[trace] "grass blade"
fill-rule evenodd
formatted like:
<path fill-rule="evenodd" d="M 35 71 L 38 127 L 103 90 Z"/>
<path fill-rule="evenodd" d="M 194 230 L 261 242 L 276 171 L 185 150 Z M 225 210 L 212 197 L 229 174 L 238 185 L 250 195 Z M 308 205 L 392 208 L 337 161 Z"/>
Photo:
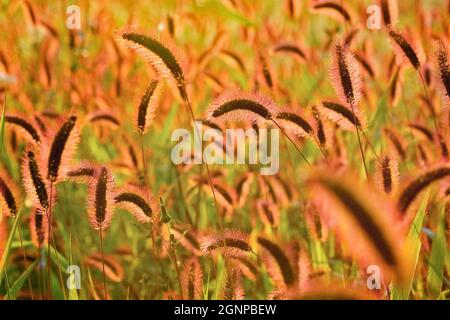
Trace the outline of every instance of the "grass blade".
<path fill-rule="evenodd" d="M 444 220 L 445 210 L 444 206 L 440 209 L 439 220 L 439 224 L 435 236 L 433 240 L 430 258 L 428 262 L 429 268 L 427 278 L 427 285 L 429 293 L 431 299 L 436 299 L 439 297 L 442 287 L 443 279 L 444 261 L 446 253 L 446 244 L 445 231 Z"/>
<path fill-rule="evenodd" d="M 20 219 L 21 214 L 21 210 L 19 210 L 16 217 L 12 228 L 9 235 L 5 249 L 0 261 L 0 286 L 2 285 L 4 277 L 4 272 L 6 265 L 7 259 L 9 255 L 14 236 Z"/>
<path fill-rule="evenodd" d="M 404 245 L 402 250 L 406 250 L 410 251 L 413 258 L 412 262 L 413 264 L 411 273 L 408 277 L 406 284 L 393 284 L 391 295 L 391 299 L 396 300 L 404 300 L 408 299 L 412 286 L 419 256 L 421 249 L 422 243 L 421 245 L 420 235 L 424 220 L 427 206 L 429 200 L 430 194 L 430 190 L 428 190 L 425 195 L 422 201 L 419 209 L 411 227 Z"/>
<path fill-rule="evenodd" d="M 39 261 L 39 259 L 36 259 L 16 280 L 12 285 L 9 291 L 9 295 L 6 297 L 11 300 L 15 300 L 17 295 L 23 286 L 33 270 Z"/>

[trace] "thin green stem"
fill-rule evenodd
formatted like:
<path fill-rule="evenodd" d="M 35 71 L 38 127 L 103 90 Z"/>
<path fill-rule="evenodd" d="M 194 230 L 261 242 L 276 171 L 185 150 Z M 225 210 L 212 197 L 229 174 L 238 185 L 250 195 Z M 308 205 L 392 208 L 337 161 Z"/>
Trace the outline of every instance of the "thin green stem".
<path fill-rule="evenodd" d="M 102 227 L 100 226 L 99 234 L 101 251 L 102 260 L 102 264 L 103 280 L 105 296 L 105 300 L 108 300 L 108 293 L 106 281 L 105 267 L 104 262 L 104 251 L 103 238 Z"/>

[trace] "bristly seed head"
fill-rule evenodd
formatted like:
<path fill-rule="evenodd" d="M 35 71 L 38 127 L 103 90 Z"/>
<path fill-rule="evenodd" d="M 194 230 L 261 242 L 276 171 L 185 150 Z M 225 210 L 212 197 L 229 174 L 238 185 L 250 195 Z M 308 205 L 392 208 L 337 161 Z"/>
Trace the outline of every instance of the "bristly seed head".
<path fill-rule="evenodd" d="M 6 209 L 7 207 L 6 214 L 7 216 L 11 216 L 13 217 L 17 214 L 18 210 L 17 205 L 12 189 L 8 186 L 8 182 L 4 178 L 0 176 L 0 194 L 2 197 L 2 201 L 0 201 L 2 205 L 5 205 Z"/>
<path fill-rule="evenodd" d="M 89 184 L 88 205 L 88 209 L 89 221 L 92 227 L 96 230 L 105 230 L 110 224 L 113 213 L 114 201 L 115 194 L 114 187 L 114 181 L 112 175 L 106 167 L 100 167 L 97 172 L 97 173 L 91 180 Z"/>
<path fill-rule="evenodd" d="M 236 90 L 223 94 L 217 98 L 207 112 L 207 120 L 208 120 L 214 123 L 228 120 L 243 121 L 253 123 L 266 120 L 271 120 L 277 109 L 276 105 L 270 98 L 254 93 L 247 93 Z"/>
<path fill-rule="evenodd" d="M 393 30 L 389 30 L 389 35 L 393 41 L 394 50 L 396 55 L 398 65 L 400 66 L 403 62 L 406 57 L 413 67 L 417 70 L 421 67 L 421 58 L 417 49 L 414 48 L 415 46 L 409 36 L 403 35 Z"/>
<path fill-rule="evenodd" d="M 54 138 L 51 147 L 48 157 L 48 169 L 47 179 L 52 182 L 55 182 L 58 178 L 65 151 L 67 148 L 67 144 L 71 141 L 68 141 L 73 131 L 76 124 L 77 118 L 76 116 L 70 116 L 66 122 L 62 125 L 57 133 Z"/>
<path fill-rule="evenodd" d="M 155 115 L 158 99 L 158 92 L 161 90 L 158 90 L 159 82 L 158 80 L 151 81 L 144 94 L 142 98 L 138 108 L 137 125 L 139 133 L 144 134 L 151 122 Z"/>

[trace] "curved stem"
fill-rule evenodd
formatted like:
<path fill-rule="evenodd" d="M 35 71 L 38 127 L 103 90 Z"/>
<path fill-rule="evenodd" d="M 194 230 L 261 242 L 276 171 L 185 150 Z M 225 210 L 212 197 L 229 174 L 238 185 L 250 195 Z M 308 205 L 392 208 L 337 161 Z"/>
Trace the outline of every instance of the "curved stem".
<path fill-rule="evenodd" d="M 99 234 L 101 251 L 102 261 L 103 282 L 104 286 L 105 295 L 105 299 L 108 300 L 108 293 L 107 288 L 105 271 L 104 258 L 104 253 L 103 238 L 102 227 L 100 227 Z"/>
<path fill-rule="evenodd" d="M 366 161 L 364 153 L 359 132 L 359 126 L 357 125 L 356 116 L 354 110 L 353 103 L 351 102 L 350 104 L 354 122 L 358 140 L 360 152 L 361 154 L 365 172 L 367 180 L 369 180 L 369 176 L 367 168 Z"/>
<path fill-rule="evenodd" d="M 53 231 L 52 224 L 52 218 L 53 196 L 53 181 L 50 181 L 50 186 L 49 184 L 50 189 L 49 194 L 49 206 L 47 211 L 46 209 L 46 214 L 48 225 L 48 233 L 47 254 L 47 296 L 46 294 L 47 299 L 52 296 L 51 295 L 51 243 Z"/>
<path fill-rule="evenodd" d="M 20 243 L 22 251 L 26 269 L 28 269 L 29 265 L 25 250 L 23 243 L 23 238 L 21 233 L 21 229 L 19 225 L 17 225 L 18 232 L 19 238 Z M 30 291 L 31 300 L 34 300 L 33 290 L 32 287 L 30 277 L 27 277 L 28 286 Z"/>
<path fill-rule="evenodd" d="M 288 139 L 296 149 L 304 160 L 310 167 L 311 165 L 307 158 L 306 157 L 298 147 L 282 128 L 274 119 L 271 119 L 272 121 Z"/>
<path fill-rule="evenodd" d="M 212 182 L 212 179 L 208 163 L 205 160 L 204 154 L 203 151 L 203 146 L 202 148 L 202 163 L 205 163 L 207 171 L 209 183 L 211 188 L 214 200 L 215 205 L 215 209 L 218 216 L 220 216 L 218 208 L 218 204 L 217 200 L 214 186 Z M 181 88 L 180 90 L 182 97 L 184 100 L 188 109 L 190 115 L 194 124 L 193 124 L 197 133 L 197 135 L 201 138 L 199 130 L 195 124 L 196 120 L 194 115 L 193 110 L 191 105 L 186 91 L 185 88 Z M 223 228 L 223 219 L 219 219 L 220 223 L 222 230 Z"/>

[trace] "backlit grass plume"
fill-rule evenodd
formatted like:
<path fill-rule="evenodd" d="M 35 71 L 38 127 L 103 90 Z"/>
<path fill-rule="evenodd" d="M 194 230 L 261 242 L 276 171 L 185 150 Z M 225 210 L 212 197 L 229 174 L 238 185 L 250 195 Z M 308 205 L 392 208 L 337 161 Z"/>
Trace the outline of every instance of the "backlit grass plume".
<path fill-rule="evenodd" d="M 298 136 L 303 138 L 310 137 L 314 131 L 312 127 L 306 119 L 295 113 L 291 112 L 278 112 L 276 115 L 277 122 L 284 127 L 287 132 L 290 132 Z"/>
<path fill-rule="evenodd" d="M 390 27 L 388 26 L 393 26 L 396 24 L 398 17 L 398 5 L 397 0 L 379 0 L 379 4 L 381 8 L 382 16 L 384 25 Z"/>
<path fill-rule="evenodd" d="M 328 101 L 323 101 L 319 109 L 322 114 L 331 121 L 335 123 L 340 127 L 345 130 L 354 131 L 356 127 L 362 129 L 365 123 L 365 118 L 363 113 L 356 106 L 352 112 L 351 108 L 339 103 Z"/>
<path fill-rule="evenodd" d="M 319 13 L 323 13 L 328 15 L 334 18 L 340 22 L 351 22 L 351 16 L 348 10 L 342 6 L 342 2 L 334 0 L 335 1 L 321 0 L 315 0 L 311 3 L 313 3 L 313 9 Z"/>
<path fill-rule="evenodd" d="M 19 210 L 18 203 L 16 187 L 14 186 L 13 182 L 6 174 L 2 169 L 0 172 L 0 199 L 1 213 L 6 216 L 15 217 Z"/>
<path fill-rule="evenodd" d="M 27 138 L 28 142 L 33 142 L 31 143 L 39 144 L 41 141 L 41 137 L 34 123 L 25 117 L 20 115 L 6 115 L 5 118 L 5 123 L 7 123 L 16 126 L 20 128 L 20 132 Z"/>
<path fill-rule="evenodd" d="M 417 70 L 419 69 L 423 61 L 423 54 L 422 50 L 409 34 L 408 36 L 406 33 L 401 33 L 394 30 L 389 30 L 388 33 L 391 40 L 392 45 L 394 49 L 397 65 L 401 66 L 407 61 Z"/>
<path fill-rule="evenodd" d="M 271 121 L 276 113 L 277 107 L 275 103 L 268 97 L 258 94 L 245 92 L 238 90 L 232 90 L 221 95 L 216 99 L 208 110 L 206 118 L 211 122 L 222 123 L 226 121 L 241 121 L 251 123 L 267 121 Z"/>
<path fill-rule="evenodd" d="M 353 54 L 347 46 L 336 42 L 333 54 L 331 68 L 331 75 L 332 83 L 338 96 L 342 102 L 347 104 L 350 106 L 356 106 L 361 98 L 361 77 L 357 62 Z"/>
<path fill-rule="evenodd" d="M 157 202 L 152 195 L 146 195 L 144 190 L 140 190 L 136 188 L 125 188 L 117 193 L 114 199 L 118 207 L 121 207 L 133 214 L 134 217 L 141 223 L 150 223 L 158 215 L 159 211 L 159 207 Z"/>
<path fill-rule="evenodd" d="M 97 170 L 96 166 L 88 162 L 85 162 L 76 167 L 72 168 L 71 170 L 66 173 L 66 178 L 71 181 L 82 183 L 88 183 L 96 174 Z"/>
<path fill-rule="evenodd" d="M 231 265 L 227 267 L 226 272 L 225 281 L 223 285 L 222 291 L 221 298 L 225 300 L 243 300 L 245 293 L 242 284 L 241 274 L 240 270 Z"/>
<path fill-rule="evenodd" d="M 228 121 L 240 121 L 251 124 L 260 123 L 267 121 L 273 122 L 288 139 L 296 149 L 307 164 L 310 164 L 307 158 L 287 134 L 285 130 L 281 127 L 276 118 L 279 109 L 272 99 L 263 95 L 255 93 L 243 92 L 239 90 L 232 90 L 223 94 L 216 98 L 210 108 L 208 109 L 206 117 L 208 121 L 215 122 L 221 124 Z"/>
<path fill-rule="evenodd" d="M 178 89 L 183 99 L 186 97 L 185 87 L 186 83 L 185 75 L 187 74 L 187 61 L 181 52 L 169 38 L 165 39 L 164 37 L 157 35 L 145 35 L 133 28 L 129 28 L 119 32 L 119 38 L 125 41 L 127 46 L 141 54 L 145 60 L 149 62 L 161 78 L 165 78 Z"/>
<path fill-rule="evenodd" d="M 442 165 L 432 169 L 431 169 L 416 177 L 403 188 L 399 194 L 397 202 L 397 207 L 400 213 L 406 214 L 407 210 L 414 200 L 422 190 L 431 184 L 439 180 L 450 176 L 450 165 Z"/>
<path fill-rule="evenodd" d="M 203 299 L 203 273 L 201 265 L 197 257 L 192 257 L 185 262 L 181 279 L 186 297 L 185 298 L 189 300 Z"/>
<path fill-rule="evenodd" d="M 48 221 L 44 213 L 39 209 L 35 209 L 31 211 L 30 222 L 30 228 L 31 238 L 34 246 L 39 249 L 45 245 L 48 241 L 49 229 L 48 225 Z"/>
<path fill-rule="evenodd" d="M 353 118 L 352 124 L 353 122 L 357 134 L 358 142 L 366 177 L 368 177 L 368 170 L 360 135 L 361 121 L 357 116 L 357 111 L 358 103 L 361 97 L 362 92 L 361 75 L 354 55 L 350 52 L 349 48 L 346 44 L 342 44 L 338 42 L 335 46 L 332 57 L 331 74 L 332 83 L 337 94 L 342 103 L 351 108 L 347 109 L 341 107 L 337 113 L 341 115 L 341 119 L 349 120 Z M 340 105 L 333 104 L 333 108 Z"/>
<path fill-rule="evenodd" d="M 43 177 L 42 172 L 42 168 L 41 163 L 39 158 L 36 154 L 32 149 L 28 148 L 25 152 L 22 163 L 22 173 L 24 186 L 27 194 L 30 198 L 32 202 L 34 207 L 41 209 L 43 213 L 46 213 L 54 202 L 56 194 L 56 190 L 53 190 L 52 194 L 53 200 L 50 200 L 50 183 Z"/>
<path fill-rule="evenodd" d="M 280 218 L 280 214 L 279 210 L 273 202 L 262 199 L 256 201 L 256 208 L 259 216 L 262 222 L 267 225 L 274 227 L 277 227 L 279 223 Z"/>
<path fill-rule="evenodd" d="M 200 256 L 203 254 L 201 246 L 201 236 L 197 230 L 190 230 L 186 227 L 181 226 L 174 223 L 171 227 L 171 231 L 175 241 L 195 255 Z"/>
<path fill-rule="evenodd" d="M 116 128 L 120 126 L 120 121 L 118 117 L 112 112 L 108 110 L 98 110 L 94 112 L 93 112 L 88 115 L 86 120 L 92 123 L 98 123 L 96 122 L 108 124 L 113 128 Z"/>
<path fill-rule="evenodd" d="M 276 243 L 263 237 L 258 237 L 257 241 L 260 246 L 268 253 L 269 257 L 267 261 L 268 266 L 268 270 L 271 276 L 275 281 L 279 289 L 285 290 L 295 284 L 297 280 L 297 276 L 295 267 L 291 264 L 290 257 L 286 253 L 285 249 L 280 246 Z"/>
<path fill-rule="evenodd" d="M 115 200 L 115 189 L 113 176 L 107 167 L 99 167 L 96 174 L 89 182 L 88 201 L 88 218 L 90 224 L 94 230 L 104 230 L 108 228 L 111 222 Z"/>
<path fill-rule="evenodd" d="M 226 256 L 228 255 L 241 256 L 253 252 L 247 241 L 247 235 L 241 232 L 229 230 L 226 230 L 222 233 L 215 234 L 208 236 L 204 237 L 201 243 L 201 247 L 204 254 L 207 255 L 213 254 L 217 251 L 221 253 Z"/>
<path fill-rule="evenodd" d="M 77 116 L 71 116 L 65 120 L 54 135 L 50 136 L 52 140 L 49 148 L 46 146 L 45 152 L 43 152 L 45 157 L 47 173 L 46 178 L 53 183 L 64 176 L 69 167 L 72 157 L 79 140 L 79 130 L 77 126 Z"/>
<path fill-rule="evenodd" d="M 443 100 L 448 108 L 450 105 L 450 61 L 448 51 L 448 47 L 443 41 L 439 41 L 438 46 L 435 53 L 437 61 L 437 69 L 439 80 L 438 82 L 441 88 L 441 91 L 443 95 Z"/>
<path fill-rule="evenodd" d="M 124 278 L 125 274 L 125 271 L 122 265 L 113 256 L 105 255 L 104 256 L 100 253 L 95 253 L 90 255 L 86 258 L 84 262 L 90 267 L 98 270 L 105 273 L 106 278 L 110 281 L 117 283 L 121 282 Z"/>
<path fill-rule="evenodd" d="M 392 195 L 396 193 L 398 187 L 399 179 L 399 174 L 398 163 L 395 157 L 390 155 L 383 155 L 378 165 L 376 175 L 376 182 L 379 189 L 388 195 Z"/>
<path fill-rule="evenodd" d="M 309 181 L 313 187 L 311 194 L 315 202 L 320 208 L 320 212 L 335 231 L 339 239 L 358 261 L 364 266 L 368 264 L 377 264 L 383 267 L 384 276 L 388 278 L 394 277 L 401 280 L 404 274 L 407 263 L 405 257 L 402 256 L 400 248 L 401 239 L 395 227 L 393 208 L 390 203 L 385 200 L 374 190 L 360 183 L 349 174 L 342 176 L 335 175 L 330 172 L 319 172 L 311 176 Z"/>
<path fill-rule="evenodd" d="M 162 84 L 157 80 L 150 81 L 150 83 L 141 99 L 140 103 L 138 107 L 137 118 L 137 124 L 138 132 L 142 134 L 146 132 L 152 121 L 155 116 L 156 109 L 158 104 L 158 99 L 161 92 L 161 88 Z"/>

